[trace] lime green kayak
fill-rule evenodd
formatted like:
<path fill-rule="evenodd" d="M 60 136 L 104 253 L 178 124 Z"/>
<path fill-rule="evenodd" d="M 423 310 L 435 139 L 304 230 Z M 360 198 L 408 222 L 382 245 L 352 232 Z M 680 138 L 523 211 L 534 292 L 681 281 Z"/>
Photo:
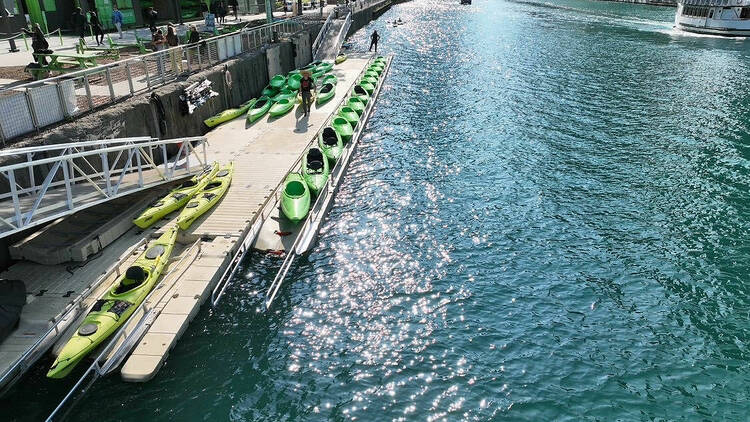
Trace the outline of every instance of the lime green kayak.
<path fill-rule="evenodd" d="M 364 73 L 364 76 L 369 77 L 375 78 L 376 80 L 379 78 L 379 74 L 374 71 L 371 71 L 369 70 Z"/>
<path fill-rule="evenodd" d="M 312 195 L 317 196 L 322 189 L 324 188 L 329 176 L 329 166 L 328 161 L 320 149 L 312 146 L 303 156 L 301 169 L 303 178 Z"/>
<path fill-rule="evenodd" d="M 163 270 L 171 255 L 177 237 L 177 228 L 173 227 L 156 240 L 150 243 L 147 248 L 101 298 L 97 300 L 76 331 L 60 352 L 47 374 L 47 378 L 62 378 L 68 375 L 82 359 L 124 324 L 156 284 L 161 275 Z"/>
<path fill-rule="evenodd" d="M 292 99 L 296 97 L 297 95 L 297 91 L 295 91 L 288 89 L 282 89 L 276 96 L 272 98 L 272 101 L 277 102 L 283 99 Z"/>
<path fill-rule="evenodd" d="M 288 88 L 292 90 L 299 90 L 300 86 L 300 82 L 302 78 L 302 75 L 298 73 L 290 76 L 289 77 L 287 81 Z"/>
<path fill-rule="evenodd" d="M 257 120 L 267 113 L 270 109 L 272 105 L 272 102 L 269 97 L 263 96 L 258 99 L 254 104 L 253 107 L 248 110 L 246 119 L 249 124 Z"/>
<path fill-rule="evenodd" d="M 317 71 L 313 73 L 312 74 L 311 76 L 313 80 L 316 80 L 322 77 L 325 73 L 326 72 L 319 72 Z"/>
<path fill-rule="evenodd" d="M 339 64 L 347 60 L 347 55 L 345 54 L 340 54 L 336 57 L 335 62 L 335 64 Z"/>
<path fill-rule="evenodd" d="M 322 85 L 317 94 L 317 104 L 322 104 L 328 101 L 335 96 L 335 87 L 332 83 L 327 83 Z"/>
<path fill-rule="evenodd" d="M 270 109 L 270 115 L 274 117 L 278 117 L 283 115 L 290 111 L 293 107 L 296 101 L 292 99 L 288 98 L 283 98 L 276 102 Z"/>
<path fill-rule="evenodd" d="M 333 127 L 326 127 L 318 134 L 318 146 L 326 157 L 329 162 L 329 167 L 333 165 L 343 153 L 343 148 L 344 148 L 342 139 L 338 132 Z"/>
<path fill-rule="evenodd" d="M 233 174 L 233 161 L 224 166 L 211 178 L 209 182 L 183 209 L 177 219 L 177 224 L 181 230 L 187 230 L 193 222 L 219 202 L 229 188 Z"/>
<path fill-rule="evenodd" d="M 265 87 L 262 91 L 261 95 L 263 96 L 270 97 L 268 98 L 273 97 L 278 94 L 279 90 L 275 88 L 274 88 L 269 85 Z"/>
<path fill-rule="evenodd" d="M 201 172 L 171 191 L 170 193 L 153 204 L 148 208 L 138 217 L 132 222 L 139 227 L 145 229 L 161 219 L 165 216 L 183 207 L 199 190 L 203 188 L 216 173 L 219 169 L 219 165 L 215 162 L 212 166 L 208 166 Z"/>
<path fill-rule="evenodd" d="M 369 102 L 370 96 L 364 88 L 358 85 L 355 85 L 352 96 L 353 95 L 355 95 L 366 104 Z"/>
<path fill-rule="evenodd" d="M 356 127 L 359 119 L 359 114 L 350 107 L 348 106 L 344 106 L 339 109 L 338 114 L 339 116 L 345 118 L 352 128 Z"/>
<path fill-rule="evenodd" d="M 241 115 L 246 113 L 249 108 L 255 103 L 256 99 L 252 99 L 240 105 L 238 108 L 231 108 L 223 111 L 215 115 L 204 120 L 204 123 L 209 127 L 213 127 L 225 122 L 232 120 Z"/>
<path fill-rule="evenodd" d="M 361 116 L 365 109 L 365 105 L 363 101 L 357 97 L 355 95 L 354 97 L 350 97 L 347 101 L 347 106 L 354 110 L 357 114 Z"/>
<path fill-rule="evenodd" d="M 379 66 L 371 66 L 367 68 L 367 71 L 370 71 L 375 73 L 379 75 L 383 73 L 384 68 Z"/>
<path fill-rule="evenodd" d="M 376 87 L 367 81 L 360 81 L 358 85 L 362 87 L 368 94 L 368 95 L 372 95 Z"/>
<path fill-rule="evenodd" d="M 270 87 L 278 89 L 282 88 L 286 82 L 286 77 L 283 75 L 278 74 L 273 77 L 269 82 Z"/>
<path fill-rule="evenodd" d="M 352 137 L 354 132 L 353 128 L 349 122 L 343 117 L 337 116 L 332 120 L 332 125 L 335 130 L 341 138 L 343 142 L 348 142 Z"/>
<path fill-rule="evenodd" d="M 293 223 L 298 223 L 306 217 L 309 211 L 311 199 L 309 189 L 302 176 L 297 173 L 290 173 L 286 178 L 284 184 L 284 189 L 281 196 L 281 209 L 283 214 Z"/>
<path fill-rule="evenodd" d="M 337 77 L 332 74 L 328 74 L 330 75 L 326 75 L 322 78 L 321 85 L 323 85 L 329 83 L 335 85 L 337 85 L 338 81 Z"/>
<path fill-rule="evenodd" d="M 378 80 L 379 79 L 369 76 L 363 76 L 361 80 L 361 82 L 366 82 L 370 83 L 373 87 L 377 86 Z"/>

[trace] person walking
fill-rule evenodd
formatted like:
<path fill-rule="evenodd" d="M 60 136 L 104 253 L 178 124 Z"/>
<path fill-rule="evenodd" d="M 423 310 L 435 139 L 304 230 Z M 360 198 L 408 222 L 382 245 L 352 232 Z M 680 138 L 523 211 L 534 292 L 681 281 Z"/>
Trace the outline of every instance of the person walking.
<path fill-rule="evenodd" d="M 156 23 L 158 18 L 158 13 L 153 7 L 149 7 L 147 10 L 147 18 L 151 32 L 154 33 L 157 31 Z"/>
<path fill-rule="evenodd" d="M 372 51 L 373 46 L 375 47 L 375 51 L 377 54 L 378 42 L 380 38 L 380 37 L 376 30 L 375 30 L 371 36 L 371 43 L 368 51 Z"/>
<path fill-rule="evenodd" d="M 112 16 L 111 20 L 113 25 L 115 26 L 119 34 L 119 38 L 122 39 L 123 37 L 122 27 L 123 19 L 123 15 L 116 5 L 113 5 L 113 9 Z"/>
<path fill-rule="evenodd" d="M 79 34 L 79 37 L 82 41 L 85 37 L 86 18 L 82 11 L 82 7 L 77 7 L 74 12 L 72 16 L 72 21 L 74 30 L 76 34 Z"/>
<path fill-rule="evenodd" d="M 315 84 L 313 80 L 310 76 L 310 72 L 308 71 L 301 72 L 303 76 L 300 82 L 300 92 L 302 99 L 302 104 L 305 116 L 309 116 L 312 100 L 312 93 L 315 88 Z"/>
<path fill-rule="evenodd" d="M 179 52 L 175 49 L 171 48 L 179 45 L 179 40 L 176 34 L 175 27 L 170 24 L 167 28 L 166 40 L 167 48 L 170 48 L 170 56 L 172 71 L 176 73 L 180 73 L 182 69 L 180 69 L 182 62 L 181 57 L 178 57 Z"/>
<path fill-rule="evenodd" d="M 152 45 L 155 52 L 163 50 L 167 48 L 167 42 L 161 30 L 162 29 L 157 29 L 152 35 Z M 154 57 L 156 61 L 157 67 L 157 71 L 160 75 L 164 73 L 164 67 L 163 63 L 164 55 L 159 54 Z"/>
<path fill-rule="evenodd" d="M 232 11 L 234 16 L 234 19 L 235 21 L 239 19 L 238 16 L 238 9 L 239 5 L 237 0 L 229 0 L 228 3 L 228 5 L 232 7 Z"/>
<path fill-rule="evenodd" d="M 226 14 L 226 7 L 223 1 L 217 5 L 217 12 L 218 20 L 219 24 L 224 24 L 224 22 Z"/>
<path fill-rule="evenodd" d="M 49 45 L 45 38 L 44 33 L 38 23 L 33 24 L 33 30 L 29 30 L 25 28 L 21 29 L 28 35 L 31 36 L 32 40 L 33 57 L 36 62 L 43 66 L 47 65 L 46 57 L 42 56 L 38 56 L 38 54 L 50 54 L 54 51 L 49 50 Z"/>
<path fill-rule="evenodd" d="M 89 23 L 90 24 L 96 40 L 97 46 L 103 44 L 104 32 L 103 28 L 95 11 L 89 11 L 90 16 Z"/>

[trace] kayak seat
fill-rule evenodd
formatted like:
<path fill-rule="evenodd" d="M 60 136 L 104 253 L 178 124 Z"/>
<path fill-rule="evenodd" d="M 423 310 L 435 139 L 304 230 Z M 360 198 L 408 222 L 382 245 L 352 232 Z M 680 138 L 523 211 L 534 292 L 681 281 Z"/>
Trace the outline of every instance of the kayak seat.
<path fill-rule="evenodd" d="M 330 92 L 333 88 L 333 85 L 329 83 L 328 83 L 324 85 L 323 86 L 321 89 L 321 93 L 325 94 L 326 93 Z"/>
<path fill-rule="evenodd" d="M 323 154 L 322 153 L 319 149 L 315 148 L 310 148 L 308 151 L 306 158 L 308 163 L 308 166 L 310 169 L 313 162 L 318 162 L 322 165 L 323 158 Z"/>
<path fill-rule="evenodd" d="M 221 182 L 212 182 L 205 186 L 204 191 L 212 190 L 221 186 Z"/>
<path fill-rule="evenodd" d="M 197 185 L 197 182 L 193 180 L 188 180 L 181 185 L 181 188 L 188 188 Z"/>
<path fill-rule="evenodd" d="M 309 170 L 316 172 L 318 172 L 322 171 L 323 167 L 324 167 L 322 161 L 308 161 L 307 165 Z"/>
<path fill-rule="evenodd" d="M 253 108 L 258 109 L 263 108 L 267 102 L 267 100 L 260 100 L 256 102 Z"/>
<path fill-rule="evenodd" d="M 211 193 L 207 193 L 203 195 L 203 198 L 209 201 L 210 201 L 215 197 L 218 195 Z"/>
<path fill-rule="evenodd" d="M 293 197 L 299 197 L 303 195 L 305 191 L 304 186 L 301 182 L 297 181 L 291 181 L 287 183 L 285 188 L 285 192 L 288 196 Z"/>
<path fill-rule="evenodd" d="M 359 95 L 367 95 L 366 89 L 365 91 L 360 85 L 356 85 L 354 89 L 354 92 Z"/>
<path fill-rule="evenodd" d="M 147 274 L 145 270 L 141 267 L 137 266 L 130 266 L 126 272 L 125 277 L 119 284 L 115 290 L 114 294 L 122 294 L 131 290 L 137 287 L 143 283 L 147 279 Z"/>

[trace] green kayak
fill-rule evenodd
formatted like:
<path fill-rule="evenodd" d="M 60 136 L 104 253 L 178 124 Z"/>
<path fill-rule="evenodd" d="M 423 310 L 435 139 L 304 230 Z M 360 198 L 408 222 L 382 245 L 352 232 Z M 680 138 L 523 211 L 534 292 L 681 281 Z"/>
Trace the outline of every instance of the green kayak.
<path fill-rule="evenodd" d="M 375 66 L 371 66 L 369 67 L 368 67 L 367 71 L 370 71 L 375 73 L 379 75 L 382 74 L 382 73 L 384 69 L 383 67 Z"/>
<path fill-rule="evenodd" d="M 269 97 L 269 98 L 274 96 L 278 94 L 279 90 L 275 88 L 274 88 L 269 85 L 265 87 L 262 91 L 261 95 L 264 96 Z"/>
<path fill-rule="evenodd" d="M 359 118 L 359 114 L 350 107 L 348 106 L 344 106 L 339 109 L 338 114 L 339 116 L 345 118 L 352 128 L 355 128 L 358 122 Z"/>
<path fill-rule="evenodd" d="M 365 109 L 365 105 L 363 101 L 357 97 L 355 95 L 354 97 L 350 97 L 347 101 L 347 106 L 354 110 L 357 114 L 361 116 Z"/>
<path fill-rule="evenodd" d="M 297 91 L 295 91 L 288 89 L 282 89 L 276 96 L 272 98 L 272 101 L 277 102 L 278 102 L 283 99 L 292 99 L 296 97 L 297 95 Z"/>
<path fill-rule="evenodd" d="M 377 86 L 378 80 L 379 79 L 369 76 L 363 76 L 360 81 L 362 82 L 366 82 L 370 83 L 373 87 Z"/>
<path fill-rule="evenodd" d="M 132 222 L 139 227 L 145 229 L 165 216 L 181 208 L 201 189 L 208 183 L 210 179 L 218 170 L 218 163 L 214 162 L 213 166 L 208 166 L 201 172 L 171 191 L 170 193 L 153 204 L 148 208 L 138 217 Z"/>
<path fill-rule="evenodd" d="M 368 94 L 368 95 L 372 95 L 376 87 L 367 81 L 360 81 L 358 85 L 362 87 Z"/>
<path fill-rule="evenodd" d="M 338 116 L 333 119 L 332 125 L 335 130 L 341 138 L 343 142 L 348 142 L 352 137 L 354 132 L 353 128 L 349 122 L 345 118 Z"/>
<path fill-rule="evenodd" d="M 209 182 L 182 210 L 177 220 L 177 224 L 181 230 L 187 230 L 193 222 L 216 204 L 224 195 L 230 186 L 233 173 L 233 162 L 224 166 L 213 176 Z"/>
<path fill-rule="evenodd" d="M 284 189 L 281 196 L 281 209 L 283 214 L 293 223 L 298 223 L 306 217 L 309 211 L 311 199 L 309 190 L 302 176 L 297 173 L 290 173 L 286 178 L 284 184 Z"/>
<path fill-rule="evenodd" d="M 370 96 L 364 88 L 356 84 L 353 90 L 353 95 L 355 95 L 358 97 L 366 104 L 369 102 Z"/>
<path fill-rule="evenodd" d="M 379 74 L 373 71 L 372 71 L 369 70 L 364 73 L 364 76 L 369 77 L 375 78 L 376 80 L 379 78 Z"/>
<path fill-rule="evenodd" d="M 289 76 L 289 77 L 287 81 L 288 88 L 292 90 L 299 90 L 300 86 L 300 82 L 302 78 L 302 74 L 296 74 Z"/>
<path fill-rule="evenodd" d="M 318 134 L 318 146 L 329 161 L 329 167 L 333 165 L 343 153 L 343 142 L 341 137 L 338 132 L 331 127 L 326 127 Z"/>
<path fill-rule="evenodd" d="M 289 112 L 293 107 L 296 101 L 290 98 L 283 98 L 274 104 L 270 109 L 270 115 L 274 117 L 278 117 L 283 115 Z"/>
<path fill-rule="evenodd" d="M 329 176 L 329 166 L 328 161 L 319 148 L 312 147 L 303 155 L 301 168 L 303 177 L 312 195 L 317 196 L 322 189 L 324 188 Z"/>
<path fill-rule="evenodd" d="M 317 80 L 322 77 L 325 73 L 326 72 L 320 72 L 316 71 L 314 74 L 313 72 L 311 76 L 313 80 Z"/>
<path fill-rule="evenodd" d="M 333 64 L 328 62 L 323 62 L 323 63 L 317 66 L 316 68 L 316 72 L 321 72 L 326 73 L 330 72 L 333 68 Z"/>
<path fill-rule="evenodd" d="M 260 118 L 268 112 L 272 105 L 272 102 L 269 97 L 263 96 L 258 99 L 253 106 L 253 107 L 248 110 L 246 119 L 248 123 L 252 123 Z"/>
<path fill-rule="evenodd" d="M 62 378 L 68 375 L 72 370 L 83 358 L 124 324 L 153 288 L 160 277 L 164 268 L 170 257 L 177 237 L 177 227 L 173 227 L 155 241 L 150 243 L 147 248 L 120 277 L 104 295 L 97 300 L 76 331 L 62 349 L 47 374 L 47 378 Z"/>
<path fill-rule="evenodd" d="M 322 85 L 317 94 L 317 104 L 322 104 L 328 101 L 335 96 L 335 87 L 332 83 L 327 83 Z"/>
<path fill-rule="evenodd" d="M 225 122 L 232 120 L 241 115 L 246 113 L 249 108 L 255 103 L 256 99 L 252 99 L 240 105 L 238 108 L 231 108 L 223 111 L 215 115 L 204 120 L 204 123 L 209 127 L 213 127 Z"/>
<path fill-rule="evenodd" d="M 278 74 L 280 75 L 275 75 L 269 82 L 270 86 L 277 89 L 281 89 L 284 85 L 286 82 L 286 77 L 283 75 Z"/>
<path fill-rule="evenodd" d="M 386 58 L 383 56 L 379 56 L 375 58 L 374 61 L 377 62 L 385 63 L 386 62 Z"/>
<path fill-rule="evenodd" d="M 345 54 L 340 54 L 336 57 L 335 62 L 335 64 L 339 64 L 347 60 L 347 55 Z"/>
<path fill-rule="evenodd" d="M 337 85 L 338 81 L 337 77 L 335 75 L 329 74 L 330 75 L 326 75 L 322 78 L 321 85 L 328 83 L 335 85 Z"/>

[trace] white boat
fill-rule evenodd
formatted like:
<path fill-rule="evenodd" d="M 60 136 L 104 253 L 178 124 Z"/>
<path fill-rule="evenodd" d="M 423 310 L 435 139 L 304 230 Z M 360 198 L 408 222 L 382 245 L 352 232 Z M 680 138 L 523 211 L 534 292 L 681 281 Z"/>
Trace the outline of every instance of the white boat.
<path fill-rule="evenodd" d="M 675 27 L 681 30 L 696 33 L 727 36 L 750 36 L 750 0 L 678 0 L 675 21 Z"/>

